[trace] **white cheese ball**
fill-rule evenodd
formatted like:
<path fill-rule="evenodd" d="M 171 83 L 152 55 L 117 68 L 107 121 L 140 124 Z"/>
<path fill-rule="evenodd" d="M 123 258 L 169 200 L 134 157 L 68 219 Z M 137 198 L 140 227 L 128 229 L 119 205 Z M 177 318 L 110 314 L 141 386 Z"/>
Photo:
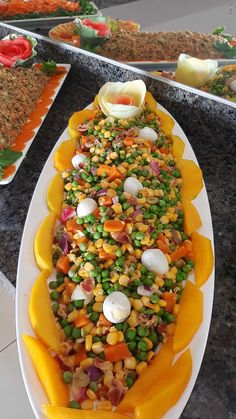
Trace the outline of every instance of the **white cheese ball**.
<path fill-rule="evenodd" d="M 82 154 L 79 153 L 74 156 L 73 157 L 71 161 L 74 168 L 78 170 L 80 168 L 79 165 L 80 163 L 84 162 L 84 161 L 86 158 L 86 156 Z"/>
<path fill-rule="evenodd" d="M 97 204 L 96 201 L 91 198 L 85 198 L 78 204 L 77 209 L 77 215 L 80 217 L 84 217 L 88 215 L 93 213 L 96 209 L 97 208 Z"/>
<path fill-rule="evenodd" d="M 117 291 L 112 293 L 107 296 L 103 303 L 103 312 L 106 319 L 113 323 L 118 323 L 122 322 L 128 318 L 130 314 L 131 309 L 131 305 L 127 296 L 121 292 Z"/>
<path fill-rule="evenodd" d="M 89 293 L 85 293 L 81 286 L 78 284 L 74 290 L 71 296 L 71 300 L 73 301 L 80 300 L 84 300 L 84 304 L 86 305 L 90 303 L 90 302 L 93 298 L 93 293 L 87 294 Z"/>
<path fill-rule="evenodd" d="M 164 254 L 161 250 L 157 249 L 149 249 L 145 251 L 144 251 L 141 258 L 141 263 L 149 270 L 154 273 L 163 275 L 163 274 L 167 273 L 169 269 L 169 265 L 167 260 Z"/>
<path fill-rule="evenodd" d="M 124 185 L 124 191 L 129 193 L 135 196 L 136 196 L 141 189 L 143 189 L 143 185 L 137 179 L 133 177 L 129 177 L 125 180 Z"/>
<path fill-rule="evenodd" d="M 145 127 L 139 131 L 139 137 L 143 138 L 144 139 L 149 139 L 154 142 L 157 140 L 158 136 L 157 134 L 152 128 L 148 127 Z"/>

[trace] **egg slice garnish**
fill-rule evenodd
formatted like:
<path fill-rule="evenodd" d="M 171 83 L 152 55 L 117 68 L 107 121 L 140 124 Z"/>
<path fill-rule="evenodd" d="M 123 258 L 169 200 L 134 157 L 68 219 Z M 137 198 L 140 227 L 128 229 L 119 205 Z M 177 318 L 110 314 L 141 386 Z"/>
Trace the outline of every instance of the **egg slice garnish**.
<path fill-rule="evenodd" d="M 157 249 L 148 249 L 143 252 L 141 259 L 141 263 L 149 270 L 154 273 L 163 275 L 163 274 L 167 273 L 169 269 L 169 265 L 164 253 L 161 250 Z"/>
<path fill-rule="evenodd" d="M 148 139 L 154 142 L 157 140 L 158 136 L 157 134 L 152 128 L 148 127 L 145 127 L 139 131 L 139 137 L 143 138 L 144 139 Z"/>
<path fill-rule="evenodd" d="M 125 180 L 124 185 L 124 191 L 129 193 L 132 195 L 136 196 L 141 189 L 143 189 L 143 186 L 139 180 L 133 177 L 129 177 Z"/>
<path fill-rule="evenodd" d="M 85 293 L 81 286 L 78 284 L 74 290 L 71 296 L 71 300 L 73 301 L 80 300 L 84 300 L 84 304 L 86 305 L 90 303 L 93 298 L 93 293 L 87 294 L 89 293 Z"/>
<path fill-rule="evenodd" d="M 85 161 L 86 157 L 85 155 L 79 153 L 77 154 L 73 157 L 71 161 L 73 166 L 75 169 L 79 169 L 80 167 L 79 168 L 80 163 L 83 163 Z"/>
<path fill-rule="evenodd" d="M 85 198 L 78 204 L 77 209 L 77 215 L 80 217 L 84 217 L 88 215 L 93 213 L 96 209 L 97 208 L 97 204 L 96 201 L 91 198 Z"/>
<path fill-rule="evenodd" d="M 103 313 L 107 320 L 113 323 L 118 323 L 122 322 L 128 318 L 130 314 L 131 309 L 131 305 L 129 300 L 127 296 L 121 292 L 117 291 L 113 292 L 107 296 L 103 303 Z"/>

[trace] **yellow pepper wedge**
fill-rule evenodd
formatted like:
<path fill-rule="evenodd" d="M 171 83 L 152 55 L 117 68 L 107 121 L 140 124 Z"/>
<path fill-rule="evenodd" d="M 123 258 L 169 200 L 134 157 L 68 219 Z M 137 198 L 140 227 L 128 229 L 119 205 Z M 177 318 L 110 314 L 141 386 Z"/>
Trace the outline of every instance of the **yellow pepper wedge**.
<path fill-rule="evenodd" d="M 190 379 L 192 370 L 192 359 L 190 350 L 188 348 L 168 371 L 162 375 L 149 392 L 149 398 L 135 408 L 135 419 L 161 419 L 164 414 L 175 404 L 176 404 L 182 394 Z M 145 394 L 146 388 L 144 392 Z"/>
<path fill-rule="evenodd" d="M 192 233 L 200 228 L 202 224 L 201 218 L 196 208 L 192 203 L 192 202 L 186 199 L 182 199 L 182 207 L 184 214 L 183 226 L 185 234 L 191 235 Z"/>
<path fill-rule="evenodd" d="M 28 353 L 31 359 L 36 372 L 44 390 L 51 404 L 57 406 L 67 406 L 69 402 L 69 392 L 68 387 L 63 381 L 61 373 L 59 366 L 54 358 L 50 355 L 48 351 L 43 345 L 40 341 L 31 336 L 23 335 L 22 338 Z"/>
<path fill-rule="evenodd" d="M 190 160 L 181 159 L 177 161 L 177 166 L 181 173 L 182 180 L 181 193 L 182 198 L 185 198 L 191 201 L 192 200 L 198 195 L 201 190 L 203 186 L 203 180 L 202 173 L 201 169 L 197 166 L 195 162 L 191 160 Z"/>
<path fill-rule="evenodd" d="M 195 278 L 196 284 L 200 287 L 207 281 L 213 269 L 214 263 L 214 259 L 212 247 L 211 240 L 204 236 L 196 232 L 192 233 L 192 246 L 194 257 L 194 264 Z"/>
<path fill-rule="evenodd" d="M 124 398 L 118 406 L 116 411 L 120 413 L 129 413 L 134 412 L 135 408 L 141 399 L 144 400 L 148 400 L 150 390 L 155 386 L 159 379 L 170 367 L 172 363 L 174 358 L 173 343 L 172 338 L 169 338 L 166 343 L 164 343 L 152 362 L 144 371 L 140 377 L 137 380 L 133 386 L 129 389 Z"/>
<path fill-rule="evenodd" d="M 36 262 L 38 266 L 41 271 L 47 271 L 51 273 L 53 269 L 52 252 L 53 237 L 55 224 L 56 220 L 56 213 L 50 212 L 47 216 L 42 222 L 36 234 L 34 242 L 34 253 Z"/>
<path fill-rule="evenodd" d="M 50 211 L 52 211 L 56 213 L 58 219 L 60 219 L 61 215 L 62 205 L 63 201 L 64 183 L 60 172 L 58 172 L 53 178 L 50 183 L 47 193 L 47 205 Z"/>
<path fill-rule="evenodd" d="M 173 338 L 173 347 L 175 354 L 182 350 L 188 345 L 200 326 L 202 322 L 203 318 L 203 294 L 201 290 L 194 284 L 191 281 L 187 280 L 181 297 L 179 309 L 177 316 L 176 323 L 175 334 Z"/>
<path fill-rule="evenodd" d="M 148 106 L 150 107 L 151 111 L 157 114 L 160 119 L 161 125 L 161 127 L 163 131 L 166 135 L 170 135 L 172 132 L 174 125 L 174 120 L 171 116 L 157 108 L 157 103 L 150 92 L 147 92 L 145 97 L 145 101 Z"/>
<path fill-rule="evenodd" d="M 47 285 L 48 271 L 42 271 L 36 280 L 31 291 L 29 305 L 29 315 L 32 326 L 37 337 L 43 344 L 59 353 L 60 347 L 59 330 L 56 324 L 54 315 L 53 313 Z"/>
<path fill-rule="evenodd" d="M 127 416 L 124 416 L 115 412 L 87 410 L 80 410 L 68 408 L 59 407 L 50 405 L 43 405 L 43 412 L 46 417 L 46 418 L 51 419 L 127 419 Z"/>
<path fill-rule="evenodd" d="M 72 139 L 78 139 L 80 135 L 80 134 L 77 128 L 78 128 L 78 126 L 82 124 L 93 114 L 93 110 L 89 109 L 84 109 L 80 111 L 74 113 L 69 120 L 68 128 L 69 132 L 70 135 Z"/>
<path fill-rule="evenodd" d="M 181 159 L 184 153 L 185 148 L 185 144 L 181 139 L 180 137 L 176 135 L 171 135 L 173 143 L 172 146 L 172 153 L 174 157 L 178 160 Z"/>
<path fill-rule="evenodd" d="M 71 161 L 76 151 L 76 139 L 71 139 L 61 143 L 56 151 L 54 158 L 54 164 L 55 168 L 59 171 L 62 171 L 66 170 L 73 169 L 73 166 Z"/>

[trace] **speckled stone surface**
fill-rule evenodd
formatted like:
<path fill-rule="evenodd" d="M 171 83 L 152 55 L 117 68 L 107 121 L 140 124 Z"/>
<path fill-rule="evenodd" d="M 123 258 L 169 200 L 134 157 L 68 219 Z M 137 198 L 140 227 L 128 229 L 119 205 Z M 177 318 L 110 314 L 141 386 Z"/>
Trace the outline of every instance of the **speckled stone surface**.
<path fill-rule="evenodd" d="M 236 419 L 236 335 L 235 331 L 236 315 L 236 295 L 234 286 L 236 275 L 235 239 L 236 223 L 235 219 L 236 189 L 236 109 L 199 96 L 149 77 L 145 73 L 133 71 L 105 60 L 100 60 L 96 57 L 83 54 L 70 48 L 66 49 L 44 41 L 39 41 L 38 58 L 50 57 L 60 62 L 71 62 L 72 70 L 18 172 L 13 182 L 7 186 L 0 187 L 0 270 L 15 284 L 18 254 L 22 232 L 30 200 L 40 173 L 51 149 L 66 126 L 69 116 L 76 110 L 81 109 L 92 101 L 100 86 L 108 80 L 131 80 L 141 77 L 162 105 L 166 107 L 181 125 L 189 139 L 195 152 L 203 172 L 212 212 L 215 240 L 216 264 L 216 282 L 213 314 L 209 338 L 202 366 L 195 387 L 181 418 L 186 419 Z M 9 33 L 9 29 L 0 26 L 0 37 Z"/>

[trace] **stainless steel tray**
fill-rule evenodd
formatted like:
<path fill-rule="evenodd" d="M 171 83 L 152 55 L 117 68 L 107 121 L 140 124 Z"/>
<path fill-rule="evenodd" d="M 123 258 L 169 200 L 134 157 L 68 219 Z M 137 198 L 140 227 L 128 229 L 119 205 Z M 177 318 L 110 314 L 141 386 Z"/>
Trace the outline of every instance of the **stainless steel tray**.
<path fill-rule="evenodd" d="M 151 72 L 156 71 L 175 71 L 175 70 L 177 66 L 177 61 L 163 61 L 157 62 L 149 61 L 151 62 L 145 61 L 133 61 L 129 62 L 125 62 L 124 64 L 127 64 L 136 68 L 142 69 L 142 70 Z M 216 62 L 217 60 L 219 66 L 229 65 L 232 64 L 236 64 L 236 59 L 216 59 Z"/>

